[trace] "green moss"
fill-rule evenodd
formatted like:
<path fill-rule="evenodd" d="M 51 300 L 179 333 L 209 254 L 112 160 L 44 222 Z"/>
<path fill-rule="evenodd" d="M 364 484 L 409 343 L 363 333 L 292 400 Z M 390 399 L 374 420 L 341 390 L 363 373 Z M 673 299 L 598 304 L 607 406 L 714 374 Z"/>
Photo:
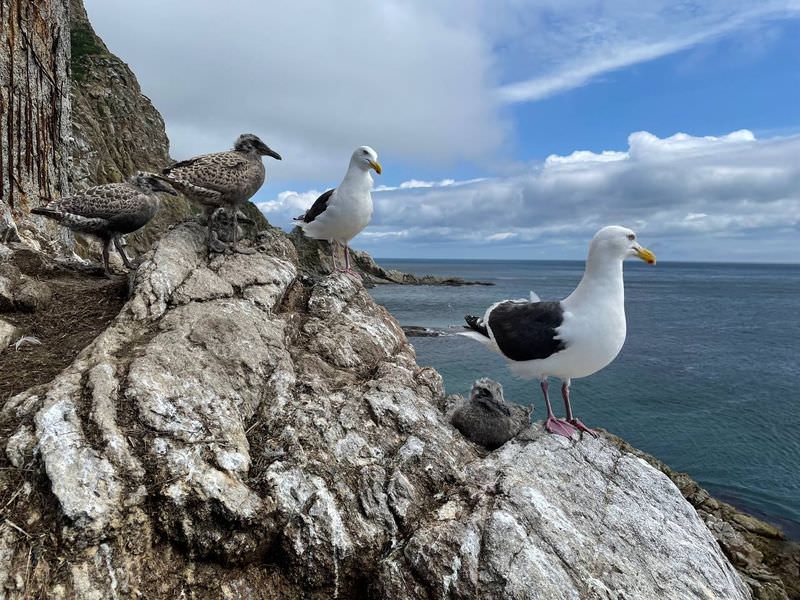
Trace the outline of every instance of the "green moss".
<path fill-rule="evenodd" d="M 79 25 L 71 29 L 71 66 L 72 78 L 78 81 L 82 81 L 85 77 L 87 72 L 87 66 L 84 57 L 88 56 L 104 54 L 105 50 L 97 43 L 94 33 L 88 26 L 83 25 Z"/>

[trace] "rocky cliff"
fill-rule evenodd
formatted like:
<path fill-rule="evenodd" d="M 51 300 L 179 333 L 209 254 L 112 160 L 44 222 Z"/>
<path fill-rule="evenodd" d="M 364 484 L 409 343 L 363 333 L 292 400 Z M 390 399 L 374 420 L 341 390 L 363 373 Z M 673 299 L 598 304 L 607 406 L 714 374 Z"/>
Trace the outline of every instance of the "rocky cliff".
<path fill-rule="evenodd" d="M 109 51 L 89 22 L 82 0 L 70 0 L 71 70 L 72 136 L 70 142 L 71 166 L 70 179 L 73 190 L 80 190 L 94 185 L 124 181 L 138 170 L 158 172 L 170 163 L 169 144 L 163 119 L 148 97 L 143 94 L 136 77 L 126 63 Z M 135 252 L 146 251 L 169 226 L 190 217 L 195 211 L 185 198 L 165 204 L 154 220 L 141 230 L 127 237 L 127 241 Z"/>
<path fill-rule="evenodd" d="M 126 63 L 110 52 L 102 40 L 98 37 L 89 21 L 82 0 L 70 0 L 70 31 L 72 44 L 71 65 L 72 138 L 71 143 L 71 180 L 73 189 L 84 189 L 92 185 L 122 181 L 138 170 L 159 171 L 170 162 L 168 141 L 162 117 L 141 90 L 137 79 Z"/>
<path fill-rule="evenodd" d="M 32 2 L 25 0 L 0 0 L 0 124 L 0 241 L 16 240 L 21 236 L 32 239 L 41 233 L 42 224 L 27 219 L 30 209 L 41 204 L 42 200 L 59 195 L 67 189 L 68 154 L 66 150 L 70 124 L 69 77 L 70 44 L 67 0 L 47 0 Z"/>
<path fill-rule="evenodd" d="M 110 597 L 347 598 L 751 598 L 749 590 L 695 510 L 669 478 L 630 451 L 605 438 L 573 441 L 543 434 L 537 424 L 490 455 L 465 439 L 445 420 L 442 380 L 435 371 L 417 366 L 412 349 L 394 319 L 367 294 L 362 285 L 341 274 L 312 282 L 302 278 L 294 246 L 278 231 L 263 233 L 257 254 L 206 258 L 201 227 L 186 223 L 165 236 L 136 274 L 132 295 L 118 316 L 59 376 L 7 400 L 0 418 L 4 524 L 0 529 L 0 576 L 7 597 L 102 598 Z"/>

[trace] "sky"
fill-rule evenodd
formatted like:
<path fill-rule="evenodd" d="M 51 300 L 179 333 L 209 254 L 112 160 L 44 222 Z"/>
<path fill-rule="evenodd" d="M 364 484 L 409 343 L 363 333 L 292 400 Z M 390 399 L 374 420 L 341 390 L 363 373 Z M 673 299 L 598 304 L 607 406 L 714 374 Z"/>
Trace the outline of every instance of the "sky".
<path fill-rule="evenodd" d="M 594 232 L 608 223 L 629 226 L 663 260 L 800 263 L 800 1 L 586 0 L 380 0 L 272 0 L 84 0 L 92 23 L 109 48 L 132 66 L 145 93 L 164 116 L 174 159 L 227 149 L 240 132 L 255 132 L 284 158 L 279 162 L 266 158 L 268 180 L 253 199 L 272 223 L 284 228 L 344 176 L 351 152 L 363 143 L 377 149 L 384 171 L 376 180 L 373 221 L 351 244 L 382 258 L 581 259 Z"/>

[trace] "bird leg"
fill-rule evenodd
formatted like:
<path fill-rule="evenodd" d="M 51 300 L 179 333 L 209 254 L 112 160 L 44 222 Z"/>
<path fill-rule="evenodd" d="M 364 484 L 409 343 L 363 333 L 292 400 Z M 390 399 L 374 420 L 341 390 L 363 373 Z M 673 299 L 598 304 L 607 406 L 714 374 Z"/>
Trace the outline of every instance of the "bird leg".
<path fill-rule="evenodd" d="M 344 247 L 345 267 L 344 272 L 351 276 L 359 281 L 363 280 L 362 279 L 361 275 L 356 271 L 351 268 L 350 263 L 349 250 L 349 246 L 345 242 Z"/>
<path fill-rule="evenodd" d="M 231 249 L 233 253 L 247 254 L 248 255 L 253 254 L 257 251 L 252 248 L 238 248 L 238 222 L 239 212 L 238 208 L 234 207 L 233 219 L 232 244 Z"/>
<path fill-rule="evenodd" d="M 134 262 L 129 259 L 122 243 L 121 237 L 118 235 L 113 238 L 114 245 L 117 251 L 120 255 L 122 259 L 125 266 L 130 270 L 136 270 L 138 267 L 141 261 L 138 260 Z"/>
<path fill-rule="evenodd" d="M 545 400 L 547 412 L 547 418 L 545 422 L 545 428 L 548 432 L 570 438 L 574 430 L 572 425 L 563 420 L 556 418 L 554 414 L 550 403 L 548 391 L 549 384 L 546 378 L 543 378 L 540 382 L 540 384 Z"/>
<path fill-rule="evenodd" d="M 207 233 L 207 247 L 209 253 L 215 252 L 220 253 L 224 252 L 228 248 L 219 239 L 214 237 L 214 223 L 218 215 L 224 210 L 223 207 L 218 207 L 207 211 L 207 224 L 208 228 Z"/>
<path fill-rule="evenodd" d="M 112 240 L 110 238 L 103 240 L 102 258 L 103 264 L 104 274 L 107 278 L 111 279 L 113 276 L 110 270 L 109 265 L 109 248 Z"/>
<path fill-rule="evenodd" d="M 336 272 L 339 271 L 336 260 L 336 248 L 338 244 L 336 240 L 330 240 L 331 255 L 333 266 L 332 272 Z"/>
<path fill-rule="evenodd" d="M 579 419 L 573 417 L 569 395 L 569 390 L 570 386 L 568 381 L 563 381 L 561 389 L 562 396 L 565 405 L 566 417 L 567 422 L 580 431 L 588 433 L 594 437 L 598 437 L 598 433 L 588 427 Z"/>

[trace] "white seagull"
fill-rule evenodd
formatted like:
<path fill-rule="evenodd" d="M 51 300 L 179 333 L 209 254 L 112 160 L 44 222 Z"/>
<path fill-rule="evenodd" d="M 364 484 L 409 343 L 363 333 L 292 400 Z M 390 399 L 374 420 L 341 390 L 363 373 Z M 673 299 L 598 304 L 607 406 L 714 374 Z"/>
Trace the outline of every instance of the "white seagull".
<path fill-rule="evenodd" d="M 341 270 L 336 268 L 336 243 L 342 244 L 344 248 L 345 267 L 342 271 L 357 276 L 356 272 L 351 269 L 348 242 L 364 229 L 371 220 L 373 209 L 371 194 L 373 179 L 369 171 L 373 169 L 379 174 L 383 173 L 375 150 L 368 146 L 361 146 L 353 152 L 348 169 L 340 185 L 323 193 L 304 214 L 294 219 L 308 237 L 330 241 L 334 270 Z"/>
<path fill-rule="evenodd" d="M 569 396 L 571 379 L 589 376 L 610 364 L 620 352 L 626 337 L 626 322 L 624 306 L 623 259 L 636 256 L 650 264 L 657 262 L 655 255 L 636 241 L 636 234 L 629 229 L 618 226 L 608 226 L 601 229 L 592 239 L 583 277 L 575 290 L 562 301 L 541 301 L 532 292 L 530 300 L 506 300 L 491 305 L 482 318 L 469 315 L 464 318 L 471 331 L 461 333 L 480 342 L 507 358 L 513 374 L 526 379 L 539 378 L 547 409 L 545 427 L 548 432 L 570 437 L 576 429 L 597 436 L 595 432 L 573 416 Z M 561 388 L 567 419 L 556 419 L 549 401 L 547 379 L 550 375 L 563 381 Z"/>

